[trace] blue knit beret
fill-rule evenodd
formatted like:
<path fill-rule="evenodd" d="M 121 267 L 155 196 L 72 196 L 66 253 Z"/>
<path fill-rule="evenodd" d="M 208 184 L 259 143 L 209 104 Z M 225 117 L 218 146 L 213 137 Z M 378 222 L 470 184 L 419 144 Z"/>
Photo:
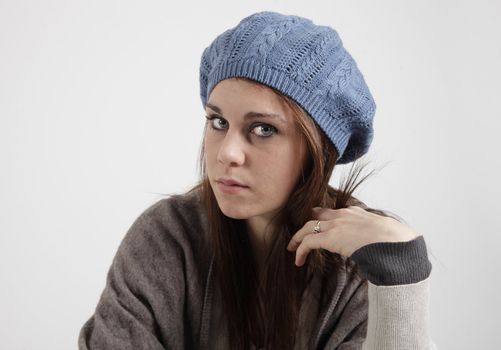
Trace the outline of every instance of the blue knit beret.
<path fill-rule="evenodd" d="M 265 11 L 253 14 L 241 20 L 238 25 L 221 33 L 202 53 L 200 68 L 200 94 L 204 109 L 212 90 L 219 81 L 233 77 L 245 77 L 274 88 L 292 99 L 305 110 L 327 136 L 339 153 L 338 164 L 348 163 L 357 159 L 367 152 L 373 138 L 373 119 L 376 107 L 374 100 L 356 63 L 350 54 L 346 51 L 338 34 L 333 28 L 314 24 L 311 20 L 297 16 Z"/>

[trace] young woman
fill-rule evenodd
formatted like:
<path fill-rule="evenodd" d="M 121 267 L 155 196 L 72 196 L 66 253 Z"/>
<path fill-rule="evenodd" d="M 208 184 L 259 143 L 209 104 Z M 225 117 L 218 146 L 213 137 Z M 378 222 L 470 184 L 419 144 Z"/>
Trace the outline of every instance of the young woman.
<path fill-rule="evenodd" d="M 236 26 L 219 35 L 203 53 L 200 68 L 201 97 L 207 119 L 200 161 L 201 181 L 189 191 L 165 198 L 152 205 L 137 218 L 121 243 L 108 274 L 106 285 L 94 313 L 80 330 L 79 349 L 431 349 L 435 347 L 429 333 L 429 277 L 431 269 L 423 236 L 384 211 L 369 208 L 352 196 L 359 173 L 353 173 L 342 189 L 333 189 L 328 183 L 335 165 L 353 162 L 367 152 L 373 137 L 372 119 L 375 113 L 375 104 L 362 75 L 334 29 L 317 25 L 305 18 L 271 12 L 259 12 L 245 18 Z"/>

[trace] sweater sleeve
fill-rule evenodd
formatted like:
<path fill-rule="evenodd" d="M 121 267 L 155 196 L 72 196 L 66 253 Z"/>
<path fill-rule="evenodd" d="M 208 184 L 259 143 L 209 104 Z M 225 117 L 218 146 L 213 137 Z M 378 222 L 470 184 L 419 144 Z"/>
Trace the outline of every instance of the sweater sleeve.
<path fill-rule="evenodd" d="M 93 314 L 85 323 L 79 333 L 78 344 L 79 350 L 109 350 L 146 349 L 151 350 L 180 349 L 185 347 L 183 336 L 184 280 L 181 251 L 167 235 L 162 235 L 148 215 L 142 214 L 133 224 L 120 244 L 107 275 L 106 284 Z"/>
<path fill-rule="evenodd" d="M 410 241 L 404 242 L 382 242 L 370 244 L 360 248 L 352 254 L 351 258 L 358 264 L 361 274 L 368 279 L 368 301 L 369 305 L 367 331 L 361 350 L 390 349 L 400 350 L 415 349 L 437 349 L 430 336 L 429 325 L 429 303 L 431 263 L 429 262 L 423 236 L 419 236 Z"/>

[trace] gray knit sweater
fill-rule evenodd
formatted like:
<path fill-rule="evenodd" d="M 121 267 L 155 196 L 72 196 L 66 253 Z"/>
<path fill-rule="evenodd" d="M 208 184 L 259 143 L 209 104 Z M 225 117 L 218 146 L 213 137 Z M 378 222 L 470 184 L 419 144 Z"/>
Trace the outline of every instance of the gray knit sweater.
<path fill-rule="evenodd" d="M 214 282 L 212 270 L 212 254 L 207 248 L 207 219 L 197 191 L 172 196 L 160 200 L 148 208 L 135 220 L 119 246 L 107 275 L 106 284 L 93 314 L 81 328 L 78 341 L 79 350 L 176 349 L 229 349 L 220 296 Z M 431 270 L 423 235 L 408 242 L 389 242 L 369 244 L 354 252 L 350 258 L 343 258 L 345 265 L 330 282 L 314 278 L 303 294 L 295 349 L 337 349 L 341 350 L 368 349 L 436 349 L 429 332 L 429 277 Z M 329 297 L 320 299 L 321 291 Z M 353 269 L 358 264 L 358 272 Z"/>

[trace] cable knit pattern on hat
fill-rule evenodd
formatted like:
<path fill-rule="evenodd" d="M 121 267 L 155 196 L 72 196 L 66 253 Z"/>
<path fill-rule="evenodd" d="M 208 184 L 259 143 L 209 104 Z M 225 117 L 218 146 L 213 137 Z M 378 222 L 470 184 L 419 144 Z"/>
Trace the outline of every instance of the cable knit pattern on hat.
<path fill-rule="evenodd" d="M 373 138 L 373 121 L 376 105 L 363 76 L 353 58 L 345 49 L 337 32 L 329 26 L 316 25 L 311 20 L 298 16 L 262 11 L 243 18 L 238 25 L 221 33 L 202 53 L 200 68 L 200 95 L 204 109 L 212 89 L 222 80 L 234 77 L 245 77 L 278 90 L 292 99 L 302 107 L 328 137 L 339 154 L 338 164 L 349 163 L 367 153 Z"/>

